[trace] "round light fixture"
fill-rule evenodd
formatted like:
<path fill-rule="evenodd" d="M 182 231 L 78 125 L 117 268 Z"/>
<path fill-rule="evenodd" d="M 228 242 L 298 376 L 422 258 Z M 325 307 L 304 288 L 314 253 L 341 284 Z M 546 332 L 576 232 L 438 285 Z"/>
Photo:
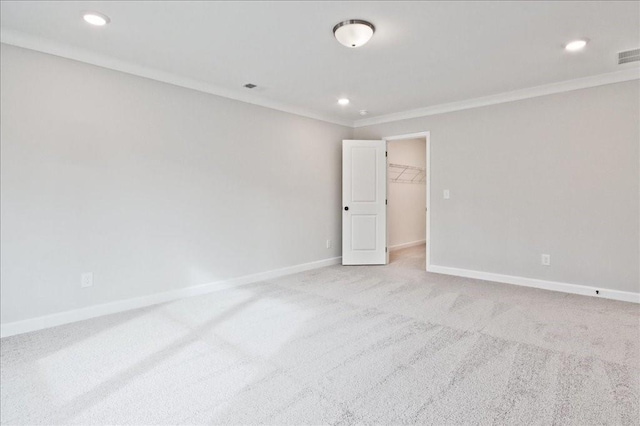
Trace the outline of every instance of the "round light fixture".
<path fill-rule="evenodd" d="M 91 11 L 87 11 L 82 13 L 82 17 L 84 21 L 92 25 L 97 26 L 104 26 L 110 22 L 110 18 L 102 13 Z"/>
<path fill-rule="evenodd" d="M 565 50 L 573 52 L 581 50 L 587 45 L 588 41 L 587 39 L 579 39 L 581 40 L 576 40 L 569 43 L 565 45 Z"/>
<path fill-rule="evenodd" d="M 359 113 L 361 116 L 365 116 L 368 115 L 368 111 L 366 110 L 360 110 Z"/>
<path fill-rule="evenodd" d="M 351 19 L 339 23 L 334 26 L 333 33 L 336 39 L 343 45 L 350 48 L 355 48 L 366 44 L 372 37 L 375 31 L 374 25 L 366 21 L 358 19 Z"/>
<path fill-rule="evenodd" d="M 350 101 L 348 100 L 350 99 L 345 98 L 341 98 L 338 100 L 338 104 L 343 105 L 343 106 L 348 105 Z"/>

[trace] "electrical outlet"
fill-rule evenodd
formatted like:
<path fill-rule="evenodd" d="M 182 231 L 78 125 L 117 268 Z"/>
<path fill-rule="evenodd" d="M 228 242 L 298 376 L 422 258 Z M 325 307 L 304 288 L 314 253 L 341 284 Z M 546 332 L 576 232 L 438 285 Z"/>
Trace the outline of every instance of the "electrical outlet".
<path fill-rule="evenodd" d="M 550 256 L 549 254 L 542 254 L 541 257 L 541 264 L 544 266 L 550 266 L 551 261 Z"/>
<path fill-rule="evenodd" d="M 326 248 L 328 249 L 332 248 L 332 241 L 331 239 L 327 239 L 326 242 Z"/>
<path fill-rule="evenodd" d="M 81 274 L 81 287 L 84 288 L 93 286 L 93 273 L 90 272 Z"/>
<path fill-rule="evenodd" d="M 446 199 L 450 199 L 450 191 L 447 189 L 443 191 L 443 198 Z"/>

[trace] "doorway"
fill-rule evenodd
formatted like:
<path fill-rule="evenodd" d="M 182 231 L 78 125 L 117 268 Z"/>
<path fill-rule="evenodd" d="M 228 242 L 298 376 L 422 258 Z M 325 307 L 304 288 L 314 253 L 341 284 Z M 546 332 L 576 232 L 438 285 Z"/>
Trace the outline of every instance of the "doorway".
<path fill-rule="evenodd" d="M 387 239 L 389 250 L 389 262 L 392 266 L 397 263 L 407 264 L 424 269 L 428 269 L 429 261 L 429 182 L 429 164 L 430 160 L 429 149 L 429 132 L 418 133 L 386 137 L 388 158 L 387 165 Z"/>

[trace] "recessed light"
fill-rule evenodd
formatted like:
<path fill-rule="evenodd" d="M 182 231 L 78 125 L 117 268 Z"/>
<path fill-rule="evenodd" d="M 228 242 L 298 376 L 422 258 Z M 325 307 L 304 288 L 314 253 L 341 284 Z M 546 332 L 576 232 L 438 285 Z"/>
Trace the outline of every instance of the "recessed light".
<path fill-rule="evenodd" d="M 109 23 L 110 19 L 108 16 L 98 12 L 91 11 L 87 11 L 82 13 L 82 17 L 84 21 L 92 25 L 97 26 L 103 26 Z"/>
<path fill-rule="evenodd" d="M 565 50 L 573 52 L 581 50 L 587 45 L 588 41 L 587 39 L 578 39 L 580 40 L 576 40 L 572 41 L 565 45 Z"/>
<path fill-rule="evenodd" d="M 343 105 L 348 105 L 350 101 L 348 101 L 350 100 L 346 98 L 342 98 L 338 100 L 338 104 L 342 105 L 345 106 Z"/>
<path fill-rule="evenodd" d="M 360 110 L 359 113 L 361 116 L 365 116 L 368 115 L 368 111 L 366 110 Z"/>

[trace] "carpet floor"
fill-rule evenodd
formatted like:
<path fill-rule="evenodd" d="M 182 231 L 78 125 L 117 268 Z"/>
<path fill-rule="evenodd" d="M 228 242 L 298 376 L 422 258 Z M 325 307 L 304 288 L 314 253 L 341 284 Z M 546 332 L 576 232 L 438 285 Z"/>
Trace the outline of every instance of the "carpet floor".
<path fill-rule="evenodd" d="M 639 425 L 640 307 L 634 304 L 441 275 L 424 272 L 424 247 L 394 251 L 390 266 L 329 267 L 151 307 L 1 339 L 1 424 L 486 424 Z"/>

